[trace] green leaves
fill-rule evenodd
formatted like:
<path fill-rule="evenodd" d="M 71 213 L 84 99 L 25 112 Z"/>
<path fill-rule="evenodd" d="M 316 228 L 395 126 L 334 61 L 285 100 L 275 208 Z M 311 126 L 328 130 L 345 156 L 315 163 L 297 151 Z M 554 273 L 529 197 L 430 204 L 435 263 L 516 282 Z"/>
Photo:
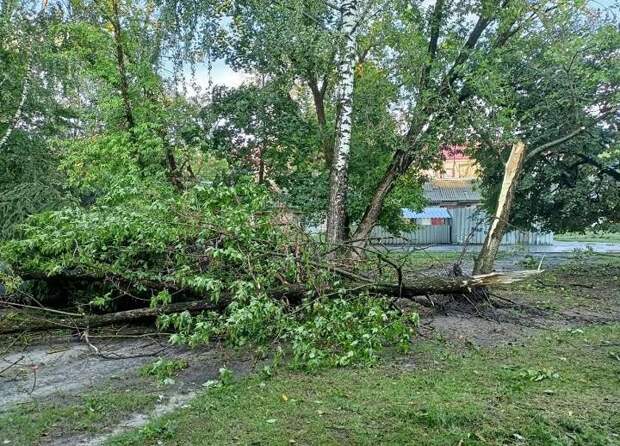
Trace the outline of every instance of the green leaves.
<path fill-rule="evenodd" d="M 292 327 L 286 337 L 291 342 L 293 367 L 311 370 L 323 367 L 343 366 L 356 364 L 371 365 L 378 361 L 379 353 L 385 344 L 400 345 L 404 350 L 408 348 L 413 329 L 407 322 L 404 316 L 387 308 L 387 304 L 384 300 L 364 295 L 355 298 L 323 299 L 307 302 L 302 313 L 298 319 L 298 326 Z"/>
<path fill-rule="evenodd" d="M 559 379 L 559 373 L 549 368 L 544 369 L 528 369 L 523 371 L 519 373 L 519 376 L 533 382 L 539 382 L 544 380 L 553 379 Z"/>

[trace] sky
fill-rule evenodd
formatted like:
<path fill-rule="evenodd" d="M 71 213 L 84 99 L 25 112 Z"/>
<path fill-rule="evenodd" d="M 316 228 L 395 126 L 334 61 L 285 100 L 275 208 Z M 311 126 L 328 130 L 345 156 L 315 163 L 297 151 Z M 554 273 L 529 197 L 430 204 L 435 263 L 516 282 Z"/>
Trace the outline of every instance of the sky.
<path fill-rule="evenodd" d="M 223 59 L 215 61 L 212 65 L 212 71 L 211 76 L 214 85 L 224 85 L 228 87 L 237 87 L 250 78 L 247 73 L 234 71 L 231 67 L 227 65 Z M 208 70 L 206 64 L 202 64 L 197 70 L 196 75 L 197 81 L 201 86 L 206 87 L 208 84 Z"/>
<path fill-rule="evenodd" d="M 247 73 L 234 71 L 222 58 L 212 63 L 211 79 L 214 85 L 221 85 L 232 88 L 238 87 L 244 82 L 249 80 L 251 76 Z M 587 0 L 592 8 L 610 10 L 615 10 L 620 21 L 620 5 L 618 0 Z M 205 92 L 209 84 L 209 76 L 207 64 L 203 63 L 196 66 L 196 82 Z"/>

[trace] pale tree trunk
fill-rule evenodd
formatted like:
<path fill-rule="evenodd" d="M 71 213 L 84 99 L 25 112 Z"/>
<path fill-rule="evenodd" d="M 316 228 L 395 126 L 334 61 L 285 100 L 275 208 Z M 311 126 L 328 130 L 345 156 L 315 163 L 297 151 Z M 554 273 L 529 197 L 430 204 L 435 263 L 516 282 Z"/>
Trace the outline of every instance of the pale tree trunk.
<path fill-rule="evenodd" d="M 473 274 L 486 274 L 492 272 L 499 247 L 507 226 L 518 180 L 519 175 L 522 169 L 526 151 L 525 145 L 522 141 L 518 141 L 513 146 L 507 163 L 495 213 L 481 250 L 475 262 Z"/>
<path fill-rule="evenodd" d="M 336 136 L 336 141 L 330 175 L 330 188 L 327 221 L 327 242 L 336 245 L 342 243 L 346 237 L 346 208 L 348 181 L 348 174 L 352 127 L 352 105 L 354 82 L 354 68 L 356 55 L 354 30 L 356 25 L 357 9 L 357 0 L 346 0 L 342 5 L 343 22 L 342 29 L 345 40 L 345 47 L 340 59 L 338 70 L 340 78 L 338 88 L 341 111 L 337 121 Z"/>
<path fill-rule="evenodd" d="M 25 75 L 21 93 L 20 100 L 13 117 L 9 122 L 8 126 L 4 134 L 0 140 L 0 150 L 6 144 L 15 128 L 19 123 L 27 96 L 30 85 L 30 59 L 26 66 L 26 73 Z"/>

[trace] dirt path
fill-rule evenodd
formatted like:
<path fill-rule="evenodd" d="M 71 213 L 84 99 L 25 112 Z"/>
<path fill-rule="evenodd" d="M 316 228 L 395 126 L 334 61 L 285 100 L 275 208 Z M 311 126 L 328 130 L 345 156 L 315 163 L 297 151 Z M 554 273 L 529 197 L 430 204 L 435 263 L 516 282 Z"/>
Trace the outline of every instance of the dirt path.
<path fill-rule="evenodd" d="M 104 426 L 98 432 L 86 433 L 66 432 L 62 426 L 50 429 L 38 444 L 62 446 L 94 446 L 104 444 L 108 438 L 132 429 L 137 429 L 147 424 L 150 420 L 182 407 L 190 401 L 198 391 L 205 389 L 205 383 L 218 379 L 221 368 L 228 368 L 236 378 L 246 375 L 255 367 L 251 357 L 216 347 L 191 350 L 168 345 L 165 338 L 141 339 L 109 339 L 104 342 L 94 338 L 90 340 L 105 357 L 97 356 L 89 346 L 67 337 L 63 339 L 17 349 L 0 356 L 0 370 L 6 369 L 0 375 L 0 413 L 29 404 L 38 406 L 80 404 L 80 396 L 95 391 L 110 389 L 120 394 L 137 388 L 145 394 L 157 395 L 156 403 L 123 417 L 117 424 Z M 186 361 L 187 367 L 171 380 L 171 384 L 163 385 L 154 378 L 140 377 L 140 370 L 144 365 L 153 363 L 157 358 L 169 358 Z"/>
<path fill-rule="evenodd" d="M 142 428 L 151 420 L 162 416 L 172 412 L 185 406 L 196 396 L 196 392 L 192 391 L 187 393 L 175 393 L 169 396 L 165 402 L 159 403 L 149 412 L 141 412 L 132 414 L 130 417 L 124 420 L 111 430 L 100 434 L 90 435 L 81 435 L 59 438 L 48 444 L 55 446 L 98 446 L 102 445 L 108 440 L 113 437 L 132 430 Z"/>
<path fill-rule="evenodd" d="M 122 339 L 115 342 L 106 342 L 100 346 L 105 351 L 114 352 L 120 359 L 108 360 L 95 356 L 86 344 L 74 341 L 66 337 L 64 341 L 30 346 L 0 357 L 0 370 L 9 367 L 0 377 L 0 411 L 8 409 L 18 403 L 40 400 L 55 394 L 81 392 L 94 388 L 111 377 L 122 376 L 127 370 L 136 369 L 148 362 L 154 360 L 152 356 L 168 347 L 155 340 L 138 340 Z"/>

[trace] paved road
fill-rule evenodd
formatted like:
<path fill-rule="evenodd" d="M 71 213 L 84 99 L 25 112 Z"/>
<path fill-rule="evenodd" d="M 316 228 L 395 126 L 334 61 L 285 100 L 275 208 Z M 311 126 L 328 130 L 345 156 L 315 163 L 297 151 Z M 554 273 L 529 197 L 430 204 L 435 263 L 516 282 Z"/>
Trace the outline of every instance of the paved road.
<path fill-rule="evenodd" d="M 571 242 L 555 241 L 553 245 L 545 246 L 507 245 L 503 245 L 499 250 L 503 252 L 512 252 L 526 254 L 534 254 L 539 253 L 543 254 L 564 253 L 571 253 L 577 250 L 585 251 L 591 249 L 595 252 L 602 253 L 620 253 L 620 243 L 579 242 Z M 431 252 L 460 252 L 462 249 L 462 245 L 447 244 L 445 245 L 435 245 L 427 247 L 419 246 L 402 246 L 388 247 L 391 249 L 402 251 L 424 249 Z M 481 245 L 470 245 L 467 250 L 469 252 L 476 252 L 480 250 Z"/>

